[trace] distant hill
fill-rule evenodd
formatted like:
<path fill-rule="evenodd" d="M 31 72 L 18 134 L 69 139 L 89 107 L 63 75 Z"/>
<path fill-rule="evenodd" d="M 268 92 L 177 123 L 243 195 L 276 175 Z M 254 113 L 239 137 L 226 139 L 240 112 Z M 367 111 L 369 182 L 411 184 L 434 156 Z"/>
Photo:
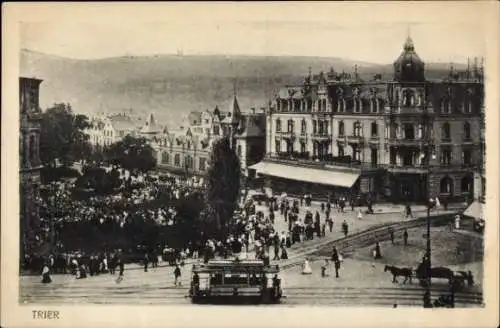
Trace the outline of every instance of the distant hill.
<path fill-rule="evenodd" d="M 20 76 L 33 76 L 44 80 L 41 86 L 40 102 L 43 109 L 57 102 L 70 103 L 76 112 L 92 113 L 132 110 L 136 113 L 154 112 L 159 121 L 173 125 L 180 122 L 181 118 L 189 111 L 211 109 L 217 105 L 224 111 L 233 92 L 233 82 L 236 78 L 237 92 L 241 107 L 245 110 L 251 107 L 264 107 L 275 89 L 286 84 L 300 83 L 307 74 L 310 66 L 314 74 L 320 71 L 329 71 L 332 66 L 337 71 L 353 72 L 354 65 L 358 65 L 359 74 L 368 79 L 376 73 L 381 73 L 386 79 L 392 76 L 392 65 L 379 65 L 336 58 L 298 57 L 221 56 L 223 55 L 195 56 L 157 55 L 153 56 L 130 56 L 90 60 L 78 60 L 40 53 L 22 49 L 20 60 Z M 448 64 L 427 64 L 428 76 L 447 76 Z"/>

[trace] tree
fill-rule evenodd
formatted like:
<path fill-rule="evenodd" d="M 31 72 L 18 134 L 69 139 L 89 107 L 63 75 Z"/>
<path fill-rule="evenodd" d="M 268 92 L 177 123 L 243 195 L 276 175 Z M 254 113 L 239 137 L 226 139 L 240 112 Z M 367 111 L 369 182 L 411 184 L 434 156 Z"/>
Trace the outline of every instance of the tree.
<path fill-rule="evenodd" d="M 113 164 L 118 165 L 129 171 L 133 171 L 137 170 L 142 172 L 146 172 L 152 169 L 156 166 L 156 160 L 154 155 L 154 151 L 144 138 L 137 138 L 130 136 L 126 136 L 124 139 L 114 143 L 106 151 L 106 157 L 109 162 Z"/>
<path fill-rule="evenodd" d="M 88 119 L 85 115 L 75 115 L 72 110 L 69 104 L 59 103 L 49 108 L 43 113 L 41 122 L 40 151 L 41 161 L 47 166 L 55 167 L 57 160 L 67 165 L 76 160 L 85 159 L 88 155 L 88 149 L 90 149 L 88 142 L 89 136 L 84 133 L 84 129 L 89 126 Z"/>
<path fill-rule="evenodd" d="M 208 186 L 207 195 L 207 218 L 216 228 L 215 232 L 208 233 L 217 235 L 213 237 L 222 237 L 226 235 L 234 211 L 237 207 L 240 189 L 240 163 L 238 158 L 233 149 L 230 148 L 229 138 L 223 138 L 214 143 L 212 150 L 210 167 L 207 173 L 207 182 Z"/>

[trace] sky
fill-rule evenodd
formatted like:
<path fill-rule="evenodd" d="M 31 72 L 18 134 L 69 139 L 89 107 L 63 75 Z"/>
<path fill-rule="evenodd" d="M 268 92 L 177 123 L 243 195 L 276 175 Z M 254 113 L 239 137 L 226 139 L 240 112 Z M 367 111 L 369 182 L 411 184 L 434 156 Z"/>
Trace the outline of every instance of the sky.
<path fill-rule="evenodd" d="M 348 7 L 344 5 L 316 6 L 238 6 L 228 3 L 206 8 L 202 5 L 162 6 L 143 14 L 140 10 L 114 11 L 103 19 L 87 10 L 85 19 L 71 19 L 65 15 L 60 19 L 47 21 L 41 20 L 32 21 L 26 20 L 20 24 L 20 46 L 25 49 L 72 58 L 87 59 L 133 55 L 175 54 L 181 49 L 185 55 L 212 54 L 237 55 L 338 57 L 374 63 L 390 63 L 394 58 L 394 54 L 400 52 L 407 36 L 412 35 L 417 52 L 426 62 L 466 62 L 467 57 L 484 56 L 486 52 L 485 33 L 481 10 L 457 6 L 421 9 L 424 5 L 403 7 L 398 11 L 394 9 L 387 14 L 388 7 L 384 3 L 377 6 L 358 5 L 364 3 L 350 3 Z"/>

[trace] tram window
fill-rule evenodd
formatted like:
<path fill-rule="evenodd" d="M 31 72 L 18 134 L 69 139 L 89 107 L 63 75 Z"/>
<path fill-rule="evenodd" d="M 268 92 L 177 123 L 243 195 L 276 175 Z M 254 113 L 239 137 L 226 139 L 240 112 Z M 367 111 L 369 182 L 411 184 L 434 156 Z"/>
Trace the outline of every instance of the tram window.
<path fill-rule="evenodd" d="M 211 277 L 210 282 L 211 285 L 218 285 L 222 284 L 222 274 L 220 273 L 216 273 Z"/>
<path fill-rule="evenodd" d="M 253 285 L 260 285 L 262 282 L 262 277 L 259 275 L 258 277 L 255 273 L 251 275 L 250 280 L 250 284 Z"/>
<path fill-rule="evenodd" d="M 225 279 L 224 280 L 225 284 L 247 284 L 248 282 L 248 275 L 246 274 L 228 274 L 230 275 L 225 275 Z"/>

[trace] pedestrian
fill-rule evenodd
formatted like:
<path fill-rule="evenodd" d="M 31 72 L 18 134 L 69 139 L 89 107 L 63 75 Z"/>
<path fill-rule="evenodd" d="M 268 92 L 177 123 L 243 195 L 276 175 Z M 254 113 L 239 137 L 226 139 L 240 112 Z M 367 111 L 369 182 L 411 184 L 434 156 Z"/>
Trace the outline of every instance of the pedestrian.
<path fill-rule="evenodd" d="M 346 221 L 344 220 L 342 224 L 342 230 L 344 234 L 344 237 L 347 237 L 348 231 L 348 225 Z"/>
<path fill-rule="evenodd" d="M 42 280 L 41 282 L 45 284 L 53 282 L 50 276 L 50 272 L 49 265 L 47 263 L 43 266 L 42 275 Z"/>
<path fill-rule="evenodd" d="M 339 261 L 339 255 L 337 250 L 335 246 L 332 248 L 332 252 L 331 261 L 334 262 Z"/>
<path fill-rule="evenodd" d="M 341 266 L 340 263 L 340 259 L 336 259 L 338 260 L 334 262 L 334 263 L 336 278 L 339 278 L 339 271 Z"/>
<path fill-rule="evenodd" d="M 149 256 L 147 252 L 144 255 L 144 272 L 148 272 Z"/>
<path fill-rule="evenodd" d="M 329 276 L 329 265 L 330 267 L 329 260 L 327 259 L 325 259 L 325 263 L 324 264 L 321 268 L 321 275 L 322 277 L 326 277 Z"/>
<path fill-rule="evenodd" d="M 334 224 L 333 219 L 334 218 L 328 218 L 327 223 L 328 221 L 329 231 L 331 233 L 333 229 L 333 222 Z"/>
<path fill-rule="evenodd" d="M 274 246 L 274 255 L 273 260 L 280 260 L 279 252 L 280 248 L 279 243 L 275 243 Z"/>
<path fill-rule="evenodd" d="M 389 231 L 391 242 L 394 246 L 394 231 L 392 227 L 389 227 Z"/>
<path fill-rule="evenodd" d="M 321 212 L 324 212 L 325 210 L 325 204 L 323 203 L 321 203 Z"/>
<path fill-rule="evenodd" d="M 312 273 L 312 269 L 307 258 L 304 260 L 302 274 L 305 275 L 313 274 Z"/>
<path fill-rule="evenodd" d="M 179 282 L 179 286 L 181 285 L 181 281 L 180 283 L 179 279 L 181 276 L 181 270 L 179 266 L 180 265 L 176 265 L 176 268 L 174 270 L 174 279 L 175 277 L 174 285 L 177 286 Z"/>
<path fill-rule="evenodd" d="M 282 246 L 281 247 L 281 259 L 283 260 L 287 260 L 288 258 L 286 247 Z"/>
<path fill-rule="evenodd" d="M 406 206 L 406 218 L 412 218 L 412 210 L 410 205 L 408 203 Z"/>
<path fill-rule="evenodd" d="M 362 219 L 362 215 L 361 208 L 358 208 L 358 211 L 357 216 L 358 220 L 361 220 Z"/>
<path fill-rule="evenodd" d="M 326 236 L 326 225 L 324 222 L 322 225 L 322 231 L 321 236 L 324 237 Z"/>
<path fill-rule="evenodd" d="M 377 241 L 375 246 L 374 253 L 374 258 L 377 259 L 383 258 L 382 257 L 381 250 L 379 242 Z"/>
<path fill-rule="evenodd" d="M 351 209 L 354 213 L 355 207 L 355 198 L 353 197 L 351 197 L 350 201 Z"/>
<path fill-rule="evenodd" d="M 404 245 L 407 246 L 408 244 L 408 233 L 406 228 L 403 233 Z"/>

